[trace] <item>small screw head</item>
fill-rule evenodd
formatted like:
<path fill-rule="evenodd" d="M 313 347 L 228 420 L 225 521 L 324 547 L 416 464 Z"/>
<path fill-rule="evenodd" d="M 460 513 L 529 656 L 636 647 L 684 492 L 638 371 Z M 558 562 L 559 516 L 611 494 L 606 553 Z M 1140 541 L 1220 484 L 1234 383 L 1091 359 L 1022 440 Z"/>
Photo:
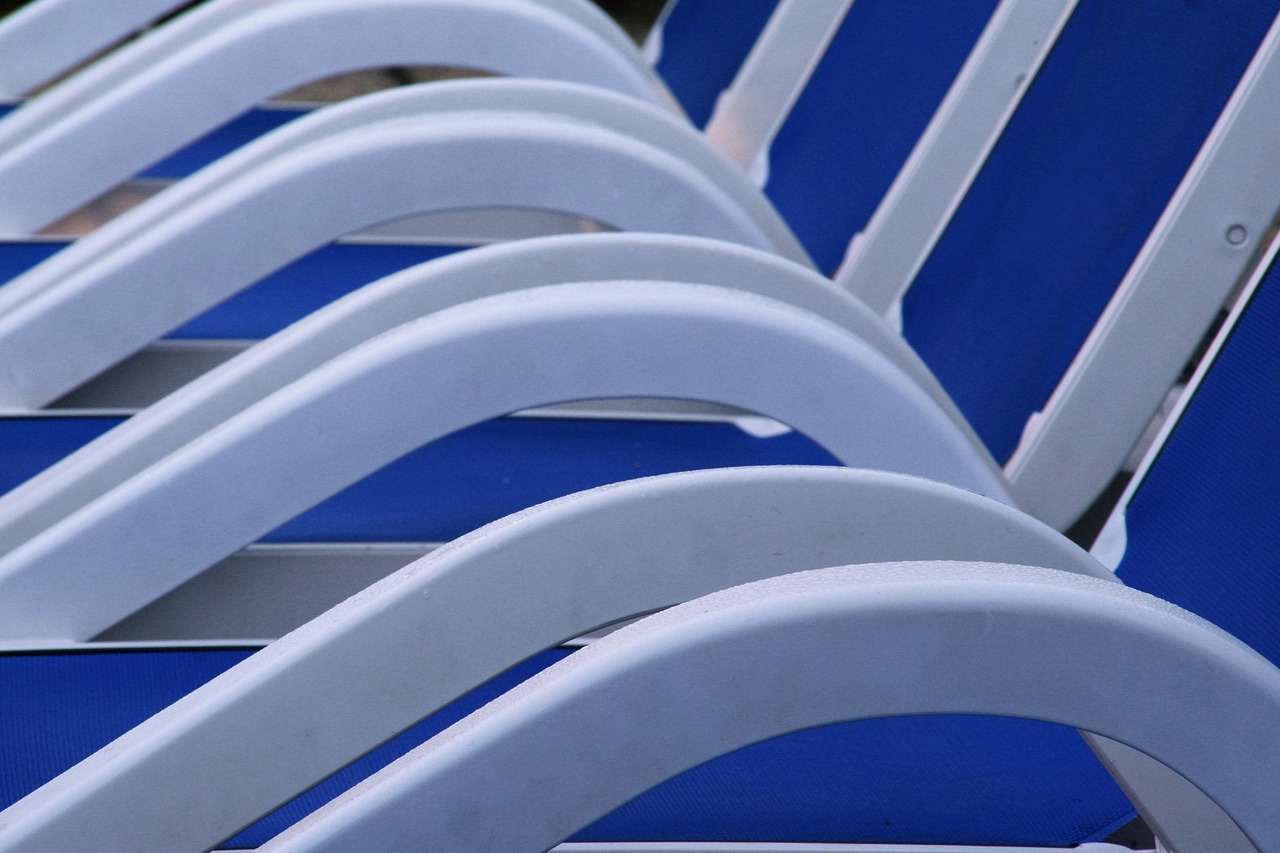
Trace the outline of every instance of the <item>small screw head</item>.
<path fill-rule="evenodd" d="M 1234 246 L 1238 246 L 1244 243 L 1248 236 L 1248 232 L 1244 225 L 1238 224 L 1234 224 L 1229 227 L 1226 232 L 1226 238 L 1229 244 Z"/>

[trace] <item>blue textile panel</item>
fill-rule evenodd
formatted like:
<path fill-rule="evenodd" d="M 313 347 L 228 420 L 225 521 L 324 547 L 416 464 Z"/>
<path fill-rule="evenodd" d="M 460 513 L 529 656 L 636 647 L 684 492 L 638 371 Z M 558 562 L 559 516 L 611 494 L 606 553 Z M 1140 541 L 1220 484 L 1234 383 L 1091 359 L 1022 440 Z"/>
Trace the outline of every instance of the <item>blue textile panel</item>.
<path fill-rule="evenodd" d="M 271 107 L 252 109 L 232 119 L 204 136 L 149 167 L 140 177 L 160 179 L 175 179 L 187 176 L 260 136 L 306 113 L 304 110 Z"/>
<path fill-rule="evenodd" d="M 1202 2 L 1083 0 L 940 242 L 904 300 L 904 334 L 931 367 L 998 460 L 1011 454 L 1029 415 L 1043 406 L 1110 298 L 1178 184 L 1277 12 L 1275 0 L 1206 0 Z"/>
<path fill-rule="evenodd" d="M 1280 665 L 1280 526 L 1276 522 L 1280 471 L 1280 311 L 1280 282 L 1273 266 L 1266 283 L 1257 292 L 1129 504 L 1126 515 L 1128 545 L 1117 573 L 1125 582 L 1173 602 L 1212 621 Z"/>
<path fill-rule="evenodd" d="M 155 713 L 247 657 L 251 649 L 203 650 L 96 651 L 92 652 L 0 655 L 0 809 L 8 806 Z M 550 650 L 520 663 L 343 769 L 237 835 L 224 846 L 231 849 L 257 846 L 475 709 L 568 654 L 567 650 Z"/>
<path fill-rule="evenodd" d="M 926 127 L 995 8 L 995 0 L 938 3 L 934 0 L 858 0 L 852 7 L 772 146 L 767 194 L 824 273 L 832 274 L 841 261 L 852 235 L 862 230 Z"/>
<path fill-rule="evenodd" d="M 0 808 L 6 807 L 182 696 L 247 657 L 247 650 L 214 650 L 198 652 L 163 652 L 115 653 L 93 652 L 0 655 Z"/>
<path fill-rule="evenodd" d="M 1075 732 L 1033 722 L 973 717 L 917 717 L 825 727 L 772 740 L 709 763 L 647 793 L 579 834 L 582 839 L 868 840 L 889 843 L 927 842 L 1061 845 L 1103 837 L 1132 816 L 1102 768 L 1076 761 L 1089 755 Z M 0 767 L 0 808 L 8 805 L 185 694 L 245 658 L 250 650 L 100 652 L 0 655 Z M 223 847 L 240 848 L 259 845 L 444 728 L 567 654 L 555 649 L 523 662 L 458 700 L 235 836 Z M 1111 809 L 1082 807 L 1082 802 L 1102 799 Z"/>
<path fill-rule="evenodd" d="M 1036 721 L 978 716 L 925 716 L 862 721 L 811 729 L 760 743 L 707 763 L 651 790 L 580 833 L 575 840 L 611 841 L 650 840 L 1064 846 L 1103 839 L 1136 816 L 1134 810 L 1075 731 Z"/>
<path fill-rule="evenodd" d="M 0 494 L 7 492 L 108 430 L 121 421 L 115 417 L 72 417 L 54 415 L 41 417 L 0 419 Z"/>
<path fill-rule="evenodd" d="M 676 3 L 662 28 L 662 49 L 656 69 L 694 124 L 703 128 L 710 117 L 720 93 L 729 86 L 768 20 L 778 0 L 670 0 Z"/>
<path fill-rule="evenodd" d="M 67 245 L 65 241 L 52 241 L 0 242 L 0 283 L 7 282 L 55 254 Z"/>

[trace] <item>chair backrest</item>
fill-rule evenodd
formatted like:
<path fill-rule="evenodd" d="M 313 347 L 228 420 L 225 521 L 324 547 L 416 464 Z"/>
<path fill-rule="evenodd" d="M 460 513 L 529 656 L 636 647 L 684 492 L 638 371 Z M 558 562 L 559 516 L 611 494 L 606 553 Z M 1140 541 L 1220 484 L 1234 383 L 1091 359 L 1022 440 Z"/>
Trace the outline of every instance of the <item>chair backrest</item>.
<path fill-rule="evenodd" d="M 1118 4 L 1083 0 L 903 302 L 904 333 L 934 370 L 998 459 L 1010 456 L 1029 416 L 1040 409 L 1084 341 L 1192 161 L 1274 17 L 1276 3 L 1231 4 L 1230 12 L 1214 4 Z"/>
<path fill-rule="evenodd" d="M 765 190 L 824 272 L 833 273 L 843 257 L 851 237 L 863 227 L 912 150 L 997 5 L 994 0 L 944 5 L 918 0 L 860 0 L 854 3 L 772 145 Z"/>
<path fill-rule="evenodd" d="M 1272 243 L 1267 264 L 1261 268 L 1226 321 L 1166 425 L 1164 434 L 1149 452 L 1095 546 L 1095 554 L 1113 566 L 1126 583 L 1165 598 L 1212 621 L 1275 661 L 1280 663 L 1280 625 L 1274 616 L 1280 605 L 1280 579 L 1275 570 L 1280 533 L 1276 525 L 1276 485 L 1280 480 L 1280 452 L 1275 437 L 1280 426 L 1280 397 L 1274 379 L 1280 369 L 1280 278 L 1275 265 L 1276 244 Z"/>

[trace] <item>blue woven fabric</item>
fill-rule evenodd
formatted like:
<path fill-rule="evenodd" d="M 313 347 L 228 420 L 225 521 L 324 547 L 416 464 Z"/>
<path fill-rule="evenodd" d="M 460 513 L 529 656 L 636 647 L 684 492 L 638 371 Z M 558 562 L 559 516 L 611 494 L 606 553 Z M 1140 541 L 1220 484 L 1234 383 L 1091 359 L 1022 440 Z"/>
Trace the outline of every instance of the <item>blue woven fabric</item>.
<path fill-rule="evenodd" d="M 777 4 L 777 0 L 722 0 L 716 3 L 705 0 L 683 0 L 676 4 L 664 25 L 662 33 L 663 48 L 656 69 L 694 124 L 703 128 L 713 111 L 718 96 L 730 84 Z"/>
<path fill-rule="evenodd" d="M 358 288 L 399 270 L 457 251 L 456 247 L 444 246 L 365 244 L 329 244 L 299 258 L 169 334 L 173 338 L 202 339 L 234 338 L 255 339 L 264 338 Z"/>
<path fill-rule="evenodd" d="M 187 176 L 260 136 L 306 113 L 300 109 L 252 109 L 236 117 L 145 170 L 140 177 L 164 179 L 175 179 Z"/>
<path fill-rule="evenodd" d="M 712 840 L 1064 846 L 1101 839 L 1134 817 L 1133 809 L 1075 731 L 1033 721 L 985 717 L 932 716 L 873 720 L 818 728 L 770 740 L 713 761 L 653 789 L 580 833 L 578 840 Z"/>
<path fill-rule="evenodd" d="M 850 9 L 843 24 L 773 144 L 767 193 L 820 268 L 829 275 L 839 265 L 851 236 L 862 230 L 937 108 L 997 4 L 992 0 L 938 3 L 934 0 L 858 0 Z"/>
<path fill-rule="evenodd" d="M 61 250 L 67 244 L 60 241 L 42 241 L 38 242 L 8 242 L 0 243 L 0 282 L 7 282 Z"/>
<path fill-rule="evenodd" d="M 1251 303 L 1134 496 L 1126 514 L 1128 545 L 1117 574 L 1127 583 L 1171 601 L 1206 618 L 1245 641 L 1273 661 L 1280 663 L 1280 557 L 1280 527 L 1276 523 L 1276 496 L 1280 475 L 1280 392 L 1280 282 L 1274 269 Z"/>
<path fill-rule="evenodd" d="M 1028 415 L 1041 408 L 1084 340 L 1169 199 L 1277 12 L 1275 0 L 1206 0 L 1199 2 L 1083 0 L 945 234 L 904 301 L 905 333 L 999 460 L 1012 453 Z"/>
<path fill-rule="evenodd" d="M 6 807 L 184 695 L 247 657 L 252 650 L 234 650 L 93 652 L 0 655 L 0 787 L 0 808 Z M 298 797 L 244 831 L 224 846 L 229 848 L 256 847 L 473 710 L 569 654 L 563 650 L 552 650 L 525 661 L 471 692 Z"/>
<path fill-rule="evenodd" d="M 119 423 L 119 417 L 69 417 L 56 415 L 27 418 L 0 419 L 0 494 L 7 492 Z"/>
<path fill-rule="evenodd" d="M 248 656 L 246 650 L 190 652 L 154 651 L 123 653 L 84 652 L 71 654 L 0 654 L 0 782 L 0 808 L 4 808 L 188 692 Z"/>

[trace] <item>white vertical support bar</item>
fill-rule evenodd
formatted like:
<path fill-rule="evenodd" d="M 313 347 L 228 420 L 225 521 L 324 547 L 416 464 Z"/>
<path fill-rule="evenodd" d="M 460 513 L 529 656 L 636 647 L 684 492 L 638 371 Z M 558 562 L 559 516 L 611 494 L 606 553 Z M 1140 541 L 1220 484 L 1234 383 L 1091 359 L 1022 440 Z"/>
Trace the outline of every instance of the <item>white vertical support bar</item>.
<path fill-rule="evenodd" d="M 0 21 L 0 98 L 15 99 L 68 70 L 182 4 L 181 0 L 114 0 L 106 4 L 98 0 L 35 0 Z"/>
<path fill-rule="evenodd" d="M 885 316 L 896 317 L 900 300 L 923 265 L 1022 98 L 1076 4 L 1076 0 L 1002 0 L 925 131 L 865 229 L 851 243 L 845 260 L 834 276 L 836 282 Z"/>
<path fill-rule="evenodd" d="M 854 0 L 781 0 L 730 87 L 721 96 L 706 128 L 707 139 L 718 149 L 748 172 L 762 187 L 767 177 L 769 147 L 809 79 Z"/>
<path fill-rule="evenodd" d="M 1006 469 L 1020 506 L 1060 530 L 1072 523 L 1118 470 L 1231 293 L 1255 265 L 1280 202 L 1280 150 L 1273 141 L 1280 114 L 1280 23 L 1278 19 L 1137 258 L 1043 411 L 1034 415 Z"/>

